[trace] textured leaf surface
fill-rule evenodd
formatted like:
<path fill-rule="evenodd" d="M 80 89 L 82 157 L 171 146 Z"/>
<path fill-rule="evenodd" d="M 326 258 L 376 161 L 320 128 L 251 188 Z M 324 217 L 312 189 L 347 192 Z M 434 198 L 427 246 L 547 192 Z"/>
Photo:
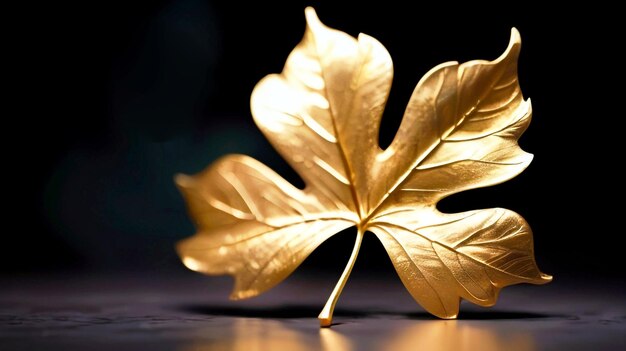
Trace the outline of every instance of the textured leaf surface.
<path fill-rule="evenodd" d="M 355 225 L 361 237 L 365 231 L 372 231 L 383 243 L 402 281 L 416 301 L 434 315 L 444 318 L 456 318 L 461 297 L 482 306 L 494 305 L 500 288 L 517 283 L 546 283 L 552 278 L 540 272 L 534 261 L 532 232 L 522 217 L 506 209 L 488 209 L 446 215 L 436 209 L 437 202 L 449 195 L 466 190 L 498 184 L 514 177 L 527 167 L 533 157 L 519 148 L 517 141 L 530 123 L 531 101 L 523 99 L 517 78 L 517 63 L 520 47 L 520 34 L 513 28 L 509 45 L 500 58 L 493 61 L 450 62 L 435 67 L 422 78 L 411 97 L 398 132 L 388 148 L 382 151 L 378 143 L 379 126 L 393 76 L 391 58 L 383 46 L 373 38 L 363 34 L 356 39 L 322 24 L 310 7 L 306 12 L 308 25 L 302 42 L 292 51 L 281 74 L 272 74 L 260 81 L 252 93 L 251 108 L 256 123 L 272 144 L 306 182 L 304 190 L 296 188 L 258 161 L 242 155 L 226 156 L 198 175 L 176 177 L 199 232 L 178 244 L 178 250 L 186 266 L 193 270 L 211 274 L 232 274 L 236 280 L 232 298 L 251 297 L 271 288 L 289 275 L 319 245 L 335 233 Z M 356 256 L 361 241 L 358 236 L 353 257 L 333 295 L 339 294 Z"/>

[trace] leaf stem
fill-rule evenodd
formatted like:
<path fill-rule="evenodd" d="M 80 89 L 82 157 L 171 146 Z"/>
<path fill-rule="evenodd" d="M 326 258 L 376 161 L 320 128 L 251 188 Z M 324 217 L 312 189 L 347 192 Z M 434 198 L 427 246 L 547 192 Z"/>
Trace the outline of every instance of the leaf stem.
<path fill-rule="evenodd" d="M 321 312 L 318 317 L 321 327 L 330 327 L 332 322 L 332 317 L 336 303 L 345 285 L 357 258 L 364 234 L 364 232 L 359 225 L 357 227 L 358 231 L 352 253 L 346 266 L 340 278 Z"/>

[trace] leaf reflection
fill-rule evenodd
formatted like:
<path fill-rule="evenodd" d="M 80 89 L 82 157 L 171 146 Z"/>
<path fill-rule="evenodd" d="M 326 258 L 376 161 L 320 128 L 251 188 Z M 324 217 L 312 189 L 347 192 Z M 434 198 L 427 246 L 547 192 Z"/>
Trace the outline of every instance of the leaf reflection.
<path fill-rule="evenodd" d="M 421 350 L 464 351 L 474 350 L 489 351 L 503 350 L 512 351 L 535 351 L 534 343 L 530 334 L 516 332 L 496 334 L 492 328 L 473 325 L 468 325 L 467 322 L 452 320 L 448 321 L 421 321 L 402 330 L 396 335 L 390 338 L 382 345 L 384 350 L 407 351 Z"/>
<path fill-rule="evenodd" d="M 411 322 L 394 320 L 380 330 L 380 335 L 369 335 L 365 338 L 361 335 L 348 335 L 329 329 L 308 328 L 308 325 L 302 327 L 307 329 L 296 330 L 298 324 L 288 327 L 286 323 L 278 321 L 242 318 L 234 320 L 230 330 L 215 334 L 215 330 L 208 334 L 219 335 L 215 341 L 200 342 L 184 347 L 180 351 L 253 351 L 258 350 L 283 351 L 351 351 L 365 349 L 403 351 L 428 350 L 457 351 L 469 351 L 473 350 L 490 351 L 502 350 L 511 351 L 532 351 L 536 349 L 531 335 L 517 330 L 509 330 L 504 326 L 498 327 L 465 321 L 427 321 Z"/>
<path fill-rule="evenodd" d="M 321 350 L 326 351 L 353 351 L 352 343 L 350 339 L 334 330 L 327 328 L 321 328 L 320 331 L 320 341 L 322 346 Z"/>
<path fill-rule="evenodd" d="M 231 332 L 223 334 L 222 339 L 212 342 L 206 342 L 189 345 L 181 349 L 181 351 L 254 351 L 260 350 L 279 351 L 353 351 L 352 344 L 348 338 L 331 329 L 319 329 L 317 325 L 311 333 L 300 332 L 286 327 L 284 323 L 270 320 L 244 319 L 236 319 L 233 324 Z"/>

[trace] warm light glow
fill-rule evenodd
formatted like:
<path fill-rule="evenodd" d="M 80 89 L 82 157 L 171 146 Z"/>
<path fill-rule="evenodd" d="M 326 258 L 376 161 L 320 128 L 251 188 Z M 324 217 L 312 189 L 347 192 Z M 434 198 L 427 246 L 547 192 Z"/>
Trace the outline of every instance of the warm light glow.
<path fill-rule="evenodd" d="M 416 322 L 411 326 L 402 330 L 396 335 L 389 337 L 383 344 L 382 350 L 406 351 L 425 350 L 452 351 L 469 351 L 473 350 L 480 351 L 535 351 L 534 343 L 531 336 L 522 332 L 512 331 L 506 335 L 498 335 L 488 328 L 482 328 L 478 326 L 470 326 L 468 322 L 452 321 L 424 321 Z"/>
<path fill-rule="evenodd" d="M 497 332 L 489 328 L 463 321 L 407 321 L 398 331 L 383 335 L 370 335 L 373 344 L 367 349 L 378 350 L 409 351 L 424 350 L 453 351 L 535 351 L 535 344 L 531 335 L 523 332 L 514 330 Z M 324 328 L 317 333 L 298 331 L 290 327 L 285 323 L 269 320 L 240 319 L 235 322 L 232 332 L 228 339 L 211 342 L 188 345 L 180 351 L 218 351 L 222 350 L 235 351 L 273 350 L 300 351 L 358 351 L 355 345 L 360 344 L 357 340 L 335 330 Z"/>

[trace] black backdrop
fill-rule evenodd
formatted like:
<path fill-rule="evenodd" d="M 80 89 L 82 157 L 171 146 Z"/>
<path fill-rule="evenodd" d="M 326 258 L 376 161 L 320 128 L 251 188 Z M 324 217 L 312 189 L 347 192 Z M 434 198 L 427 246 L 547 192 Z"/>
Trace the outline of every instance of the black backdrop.
<path fill-rule="evenodd" d="M 403 5 L 385 1 L 373 6 L 312 1 L 289 1 L 287 5 L 196 0 L 124 2 L 97 1 L 80 4 L 33 5 L 19 11 L 19 23 L 13 26 L 10 54 L 16 61 L 9 68 L 11 78 L 9 102 L 18 108 L 6 108 L 6 186 L 11 198 L 6 218 L 17 225 L 5 230 L 1 270 L 13 273 L 66 269 L 95 270 L 181 270 L 172 243 L 194 232 L 171 178 L 175 172 L 196 173 L 222 154 L 236 152 L 255 156 L 295 183 L 301 182 L 257 130 L 249 113 L 249 96 L 255 83 L 266 74 L 279 72 L 289 52 L 299 41 L 304 31 L 304 6 L 314 4 L 323 23 L 356 36 L 360 31 L 378 38 L 392 54 L 395 70 L 394 84 L 383 122 L 381 142 L 384 146 L 393 137 L 410 94 L 420 77 L 433 66 L 448 60 L 494 59 L 505 49 L 512 25 L 520 30 L 523 42 L 519 71 L 523 94 L 533 99 L 534 119 L 520 142 L 524 149 L 536 155 L 532 164 L 520 177 L 495 187 L 467 192 L 443 201 L 442 209 L 451 211 L 500 206 L 523 214 L 534 230 L 537 259 L 542 270 L 557 277 L 576 274 L 609 276 L 620 271 L 620 247 L 611 241 L 622 234 L 619 207 L 604 202 L 605 197 L 621 203 L 619 178 L 620 152 L 620 102 L 621 58 L 614 50 L 622 43 L 617 39 L 615 11 L 601 6 L 549 9 L 519 2 L 509 5 L 474 3 L 460 7 L 448 3 Z M 316 251 L 305 264 L 304 271 L 340 271 L 349 255 L 354 235 L 347 232 L 334 237 Z M 376 272 L 392 271 L 381 245 L 372 236 L 366 240 L 356 268 Z"/>

